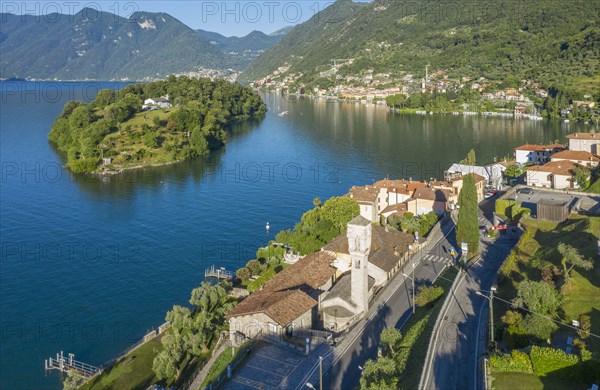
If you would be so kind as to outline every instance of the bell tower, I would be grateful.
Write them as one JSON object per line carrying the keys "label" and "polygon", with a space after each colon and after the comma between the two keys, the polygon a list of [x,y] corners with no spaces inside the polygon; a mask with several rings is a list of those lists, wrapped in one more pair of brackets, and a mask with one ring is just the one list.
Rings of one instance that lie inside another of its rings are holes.
{"label": "bell tower", "polygon": [[348,223],[347,234],[350,255],[352,260],[351,269],[351,300],[356,306],[356,314],[363,315],[368,311],[369,294],[368,291],[368,258],[370,251],[372,228],[371,222],[365,218],[359,215]]}

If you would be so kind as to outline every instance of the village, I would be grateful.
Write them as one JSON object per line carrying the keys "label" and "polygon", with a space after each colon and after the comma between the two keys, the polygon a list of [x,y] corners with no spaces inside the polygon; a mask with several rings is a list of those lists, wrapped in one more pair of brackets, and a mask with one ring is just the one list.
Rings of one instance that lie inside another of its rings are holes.
{"label": "village", "polygon": [[[281,66],[271,74],[254,82],[253,87],[269,91],[308,96],[318,99],[347,101],[365,104],[389,105],[389,97],[404,96],[407,100],[411,95],[420,94],[459,95],[464,102],[452,110],[434,110],[438,112],[450,112],[457,114],[473,115],[480,112],[489,115],[513,116],[537,120],[542,120],[541,102],[548,98],[549,91],[543,88],[540,83],[526,79],[515,81],[514,85],[509,86],[481,77],[469,77],[451,78],[444,69],[430,73],[427,66],[424,77],[420,78],[412,73],[402,72],[396,74],[388,73],[378,73],[373,69],[367,69],[360,74],[344,75],[339,74],[343,66],[353,64],[353,58],[345,60],[334,60],[331,69],[320,72],[320,78],[308,86],[302,82],[303,74],[289,73],[290,65]],[[592,96],[586,93],[583,100],[574,100],[560,110],[559,115],[566,119],[576,117],[583,112],[588,112],[590,118],[597,118],[600,112]],[[425,114],[428,112],[418,108],[415,113]]]}

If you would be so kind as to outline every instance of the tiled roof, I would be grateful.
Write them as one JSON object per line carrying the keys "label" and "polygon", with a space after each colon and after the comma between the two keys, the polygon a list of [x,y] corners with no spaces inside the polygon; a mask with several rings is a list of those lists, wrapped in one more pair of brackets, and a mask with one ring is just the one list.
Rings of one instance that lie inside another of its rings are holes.
{"label": "tiled roof", "polygon": [[317,289],[327,282],[328,279],[335,275],[336,268],[330,265],[336,257],[326,252],[320,251],[308,255],[299,260],[294,264],[288,267],[280,272],[263,286],[263,290],[277,291],[300,288],[307,289]]}
{"label": "tiled roof", "polygon": [[556,149],[565,149],[565,146],[560,144],[542,145],[525,144],[514,149],[516,150],[529,151],[536,151],[540,152],[549,151]]}
{"label": "tiled roof", "polygon": [[261,290],[252,294],[241,302],[233,309],[227,313],[226,318],[250,315],[258,313],[263,313],[282,326],[286,326],[316,305],[316,301],[300,290],[282,291],[267,291]]}
{"label": "tiled roof", "polygon": [[379,190],[373,186],[353,186],[350,190],[348,196],[354,199],[359,202],[364,201],[373,202],[376,200]]}
{"label": "tiled roof", "polygon": [[336,273],[336,269],[330,265],[337,258],[328,252],[315,252],[304,257],[280,272],[265,284],[262,289],[252,294],[241,302],[225,316],[226,318],[263,313],[281,325],[285,326],[317,304],[315,300],[308,295],[312,290],[317,289],[326,283]]}
{"label": "tiled roof", "polygon": [[600,158],[587,151],[580,151],[566,150],[557,153],[551,156],[551,160],[558,159],[571,160],[584,161],[599,162]]}
{"label": "tiled roof", "polygon": [[417,199],[432,200],[436,201],[447,202],[452,194],[450,190],[441,189],[425,188],[418,188],[413,195],[413,198]]}
{"label": "tiled roof", "polygon": [[398,214],[403,214],[408,211],[408,206],[405,202],[397,204],[388,206],[385,209],[381,211],[381,214],[386,214],[392,212],[393,214],[391,215]]}
{"label": "tiled roof", "polygon": [[569,139],[578,139],[595,140],[599,140],[600,142],[600,133],[572,133],[574,134],[569,134],[565,136]]}
{"label": "tiled roof", "polygon": [[567,161],[553,161],[541,166],[533,166],[528,168],[528,171],[532,171],[547,172],[559,175],[570,176],[574,175],[574,169],[579,166],[571,161],[565,160]]}
{"label": "tiled roof", "polygon": [[[387,272],[391,270],[397,261],[399,257],[403,255],[408,249],[408,245],[414,243],[414,238],[412,235],[391,229],[387,231],[385,227],[373,225],[372,230],[370,251],[368,261]],[[338,253],[349,254],[348,240],[345,232],[336,237],[329,243],[325,245],[324,250]],[[385,252],[377,254],[383,248]],[[393,254],[396,249],[398,255]],[[385,259],[383,255],[390,257]]]}
{"label": "tiled roof", "polygon": [[399,193],[412,193],[416,188],[427,187],[426,183],[418,181],[406,180],[393,180],[385,179],[375,182],[374,185],[377,188],[387,188],[389,191]]}

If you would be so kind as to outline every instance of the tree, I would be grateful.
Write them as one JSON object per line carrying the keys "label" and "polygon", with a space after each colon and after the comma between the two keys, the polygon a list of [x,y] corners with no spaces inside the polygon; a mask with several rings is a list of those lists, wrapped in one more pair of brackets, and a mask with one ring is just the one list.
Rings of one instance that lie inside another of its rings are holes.
{"label": "tree", "polygon": [[505,176],[510,177],[519,177],[523,174],[523,170],[515,163],[508,166],[504,172]]}
{"label": "tree", "polygon": [[[593,268],[593,264],[592,261],[586,259],[581,255],[577,249],[569,245],[563,243],[559,243],[558,248],[558,252],[562,255],[561,262],[563,269],[564,275],[566,280],[568,280],[570,276],[569,274],[573,267],[577,267],[589,270]],[[572,265],[568,268],[567,268],[569,264]]]}
{"label": "tree", "polygon": [[340,232],[346,228],[346,224],[360,213],[360,209],[358,203],[354,199],[347,197],[332,197],[325,202],[321,209],[323,217],[331,222],[338,228]]}
{"label": "tree", "polygon": [[475,165],[476,163],[476,155],[474,150],[472,148],[468,153],[466,158],[460,162],[462,163],[460,164],[471,165]]}
{"label": "tree", "polygon": [[398,383],[396,363],[392,358],[386,357],[381,357],[376,360],[369,360],[365,363],[363,372],[360,381],[360,389],[394,390],[398,388]]}
{"label": "tree", "polygon": [[574,170],[574,174],[575,180],[578,186],[583,189],[587,188],[589,185],[591,174],[590,170],[586,167],[581,166],[577,166]]}
{"label": "tree", "polygon": [[469,247],[469,253],[474,254],[478,252],[479,240],[478,213],[477,192],[472,174],[464,175],[463,186],[460,192],[458,202],[460,207],[458,216],[458,220],[456,232],[457,239],[459,243],[463,242],[467,242]]}
{"label": "tree", "polygon": [[581,314],[579,318],[579,328],[577,331],[578,335],[583,339],[589,337],[591,328],[591,319],[589,315],[585,314]]}
{"label": "tree", "polygon": [[516,298],[512,301],[514,306],[520,308],[526,308],[535,313],[541,315],[548,315],[554,313],[560,305],[562,301],[562,297],[558,291],[547,283],[524,280],[518,285]]}
{"label": "tree", "polygon": [[153,360],[153,370],[160,380],[167,379],[176,379],[179,375],[179,369],[178,365],[183,356],[183,345],[181,336],[175,331],[169,332],[162,337],[161,342],[163,349]]}
{"label": "tree", "polygon": [[169,321],[171,324],[171,328],[179,332],[180,332],[185,328],[189,328],[191,321],[191,313],[189,309],[178,305],[174,305],[171,311],[167,312],[166,317],[166,321]]}
{"label": "tree", "polygon": [[527,333],[542,340],[547,340],[551,337],[552,333],[558,329],[558,327],[553,321],[548,318],[538,316],[534,314],[527,314],[520,325],[523,330]]}
{"label": "tree", "polygon": [[400,331],[396,328],[385,328],[381,333],[380,342],[390,349],[392,356],[399,346],[403,336]]}
{"label": "tree", "polygon": [[261,265],[259,261],[254,259],[255,260],[250,260],[246,265],[247,269],[249,270],[252,275],[256,275],[260,273],[261,269]]}

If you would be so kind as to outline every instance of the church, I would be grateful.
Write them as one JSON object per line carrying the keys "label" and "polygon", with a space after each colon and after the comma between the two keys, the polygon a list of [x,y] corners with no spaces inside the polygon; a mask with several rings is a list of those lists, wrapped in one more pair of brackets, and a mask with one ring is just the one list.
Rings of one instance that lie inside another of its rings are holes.
{"label": "church", "polygon": [[413,236],[377,225],[360,215],[348,222],[346,232],[337,237],[319,251],[308,255],[283,270],[265,284],[261,290],[255,292],[243,300],[225,316],[229,320],[231,340],[236,342],[245,337],[253,338],[262,335],[272,334],[291,337],[300,329],[323,329],[339,332],[347,329],[367,314],[370,301],[378,289],[385,285],[389,280],[408,260],[411,253],[415,248]]}

